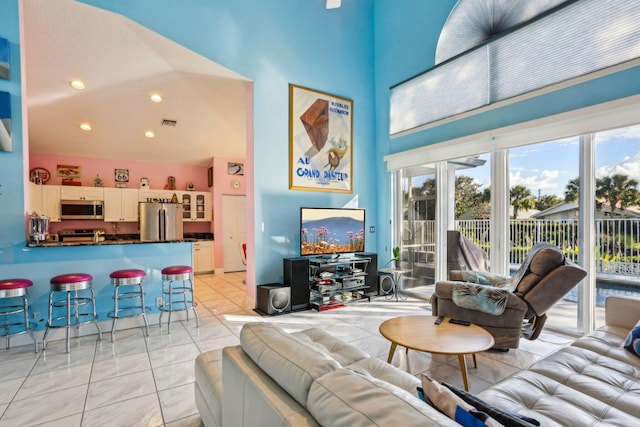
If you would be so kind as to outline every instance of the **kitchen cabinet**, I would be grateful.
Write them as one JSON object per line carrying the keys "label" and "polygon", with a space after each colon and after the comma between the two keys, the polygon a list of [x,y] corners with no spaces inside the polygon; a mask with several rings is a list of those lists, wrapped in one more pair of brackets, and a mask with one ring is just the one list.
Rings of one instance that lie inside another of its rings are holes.
{"label": "kitchen cabinet", "polygon": [[193,255],[194,273],[203,273],[210,272],[214,271],[213,262],[213,241],[198,241],[193,243]]}
{"label": "kitchen cabinet", "polygon": [[138,189],[116,188],[104,188],[104,222],[138,222]]}
{"label": "kitchen cabinet", "polygon": [[102,187],[76,186],[61,186],[60,193],[60,200],[98,200],[102,201],[104,198],[104,192]]}
{"label": "kitchen cabinet", "polygon": [[211,194],[206,192],[181,192],[180,197],[180,201],[183,206],[183,221],[212,221],[211,204]]}
{"label": "kitchen cabinet", "polygon": [[29,183],[30,191],[30,204],[29,213],[37,213],[40,215],[44,215],[50,218],[50,222],[57,222],[61,221],[61,213],[60,202],[61,198],[60,194],[61,186],[55,185],[37,185],[33,183]]}

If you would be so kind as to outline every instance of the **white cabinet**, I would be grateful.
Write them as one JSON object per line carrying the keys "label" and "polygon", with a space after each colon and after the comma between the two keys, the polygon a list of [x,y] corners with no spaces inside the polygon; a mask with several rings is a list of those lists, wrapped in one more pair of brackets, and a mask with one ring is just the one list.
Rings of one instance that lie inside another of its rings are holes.
{"label": "white cabinet", "polygon": [[211,204],[211,194],[206,192],[181,192],[180,197],[180,201],[183,206],[183,221],[212,221]]}
{"label": "white cabinet", "polygon": [[102,187],[98,187],[68,186],[61,186],[60,195],[61,200],[100,200],[100,201],[104,199],[104,192]]}
{"label": "white cabinet", "polygon": [[61,186],[55,185],[37,185],[30,182],[30,204],[29,213],[37,213],[40,215],[44,215],[50,218],[50,222],[57,222],[61,221],[61,209],[60,205],[61,195],[60,197]]}
{"label": "white cabinet", "polygon": [[104,222],[138,222],[138,199],[139,197],[137,189],[115,188],[104,188]]}
{"label": "white cabinet", "polygon": [[213,241],[198,241],[193,243],[193,255],[194,273],[200,273],[211,272],[214,270],[213,263]]}

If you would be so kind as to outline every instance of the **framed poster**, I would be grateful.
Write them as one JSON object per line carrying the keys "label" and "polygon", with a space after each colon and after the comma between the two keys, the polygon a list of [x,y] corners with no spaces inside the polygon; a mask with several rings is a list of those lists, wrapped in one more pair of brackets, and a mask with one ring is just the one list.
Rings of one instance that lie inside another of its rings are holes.
{"label": "framed poster", "polygon": [[326,93],[290,84],[289,89],[290,128],[289,173],[289,188],[295,190],[352,193],[353,150],[352,141],[353,115],[353,101]]}

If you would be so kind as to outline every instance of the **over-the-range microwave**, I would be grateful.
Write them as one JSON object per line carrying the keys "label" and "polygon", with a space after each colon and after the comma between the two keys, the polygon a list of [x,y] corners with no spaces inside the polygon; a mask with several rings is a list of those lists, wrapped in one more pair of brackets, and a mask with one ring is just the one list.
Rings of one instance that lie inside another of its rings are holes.
{"label": "over-the-range microwave", "polygon": [[96,200],[61,200],[61,219],[104,219],[104,202]]}

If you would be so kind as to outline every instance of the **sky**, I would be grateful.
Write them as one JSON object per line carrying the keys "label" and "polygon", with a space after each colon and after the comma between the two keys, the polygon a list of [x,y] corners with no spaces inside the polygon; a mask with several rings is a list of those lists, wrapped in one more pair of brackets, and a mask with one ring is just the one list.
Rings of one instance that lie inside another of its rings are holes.
{"label": "sky", "polygon": [[[534,196],[553,194],[563,198],[567,182],[579,176],[579,137],[558,140],[510,149],[510,186],[523,185],[530,189]],[[596,133],[596,177],[601,177],[618,173],[624,174],[640,182],[640,125],[631,127]],[[490,182],[490,166],[489,153],[479,157],[487,162],[481,167],[461,171],[457,174],[472,177],[485,188]]]}

